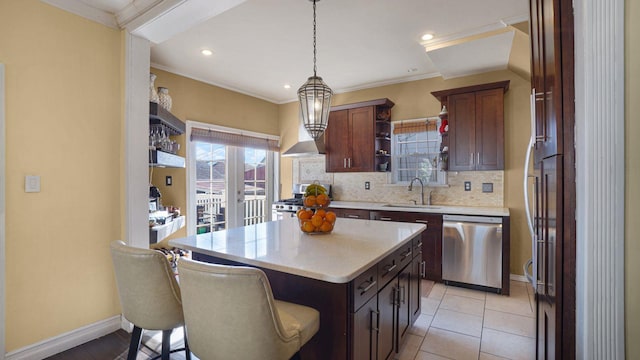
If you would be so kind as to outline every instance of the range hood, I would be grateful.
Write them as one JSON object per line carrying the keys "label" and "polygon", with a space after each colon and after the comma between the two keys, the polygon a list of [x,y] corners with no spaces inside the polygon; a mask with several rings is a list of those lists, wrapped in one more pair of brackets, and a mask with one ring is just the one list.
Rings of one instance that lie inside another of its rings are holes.
{"label": "range hood", "polygon": [[325,154],[324,134],[317,140],[315,141],[311,138],[304,127],[302,123],[300,123],[298,134],[299,141],[290,148],[283,153],[282,154],[283,157],[305,157],[316,156]]}

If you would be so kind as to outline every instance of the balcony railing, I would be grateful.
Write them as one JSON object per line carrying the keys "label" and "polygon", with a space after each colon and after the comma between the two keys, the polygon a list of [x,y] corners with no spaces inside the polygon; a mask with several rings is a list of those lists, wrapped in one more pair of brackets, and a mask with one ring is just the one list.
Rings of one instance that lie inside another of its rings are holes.
{"label": "balcony railing", "polygon": [[[197,218],[197,234],[221,230],[226,228],[226,201],[224,194],[196,194]],[[260,223],[268,221],[269,212],[266,207],[266,195],[245,195],[245,199],[243,205],[244,211],[243,224],[248,225]]]}

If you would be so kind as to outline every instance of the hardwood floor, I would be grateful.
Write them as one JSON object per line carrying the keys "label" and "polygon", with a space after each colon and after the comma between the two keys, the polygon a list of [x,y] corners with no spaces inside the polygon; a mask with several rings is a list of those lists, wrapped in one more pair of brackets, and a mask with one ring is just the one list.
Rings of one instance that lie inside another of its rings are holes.
{"label": "hardwood floor", "polygon": [[[126,360],[131,334],[121,329],[117,331],[48,358],[48,360]],[[149,360],[159,355],[161,334],[160,332],[146,331],[143,335],[143,344],[138,353],[137,360]],[[172,344],[171,349],[175,349],[184,347],[181,331],[175,330],[172,339]],[[174,360],[184,360],[185,356],[184,351],[171,353],[170,359]],[[197,357],[192,355],[192,359],[197,360]]]}

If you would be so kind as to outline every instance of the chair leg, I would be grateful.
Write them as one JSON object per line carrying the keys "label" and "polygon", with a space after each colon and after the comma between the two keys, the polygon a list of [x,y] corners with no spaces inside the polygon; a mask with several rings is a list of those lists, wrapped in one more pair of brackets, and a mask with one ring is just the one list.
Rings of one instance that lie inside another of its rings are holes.
{"label": "chair leg", "polygon": [[162,335],[162,351],[161,349],[162,360],[169,360],[170,358],[170,345],[171,341],[170,340],[171,334],[173,330],[171,329],[169,330],[163,330]]}
{"label": "chair leg", "polygon": [[185,356],[186,360],[191,360],[191,353],[189,349],[188,342],[187,338],[186,329],[183,328],[184,334],[184,338]]}
{"label": "chair leg", "polygon": [[127,360],[136,360],[138,351],[140,344],[141,340],[142,330],[141,328],[134,325],[133,331],[132,334],[128,353]]}
{"label": "chair leg", "polygon": [[301,358],[300,351],[297,352],[292,356],[290,360],[301,360]]}

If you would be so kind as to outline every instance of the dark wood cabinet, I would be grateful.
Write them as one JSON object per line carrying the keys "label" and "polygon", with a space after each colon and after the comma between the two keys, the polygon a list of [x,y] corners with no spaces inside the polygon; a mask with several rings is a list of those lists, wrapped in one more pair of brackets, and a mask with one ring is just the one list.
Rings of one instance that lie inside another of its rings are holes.
{"label": "dark wood cabinet", "polygon": [[390,108],[395,104],[387,99],[380,99],[371,101],[332,107],[329,117],[328,127],[325,132],[326,162],[326,172],[370,172],[379,170],[382,163],[389,163],[390,153]]}
{"label": "dark wood cabinet", "polygon": [[414,323],[421,313],[422,279],[424,276],[424,265],[426,264],[422,257],[422,244],[423,246],[422,238],[415,240],[413,245],[414,247],[413,259],[411,265],[409,296],[410,298],[409,302],[410,308],[410,323]]}
{"label": "dark wood cabinet", "polygon": [[[356,311],[352,315],[351,319],[354,338],[352,350],[353,359],[392,359],[404,340],[410,328],[420,313],[420,267],[413,264],[422,262],[416,248],[421,248],[421,238],[417,237],[398,249],[353,281],[354,286],[353,297]],[[414,274],[414,268],[419,272]]]}
{"label": "dark wood cabinet", "polygon": [[449,130],[448,135],[449,156],[448,169],[452,171],[487,170],[504,170],[504,93],[508,90],[509,81],[500,82],[434,92],[432,94],[438,98],[448,109]]}
{"label": "dark wood cabinet", "polygon": [[377,359],[387,360],[393,358],[395,347],[394,323],[395,319],[395,309],[396,287],[394,282],[390,282],[380,290],[378,297],[378,310],[379,314],[378,331],[378,338],[377,343],[378,347],[376,352],[377,356]]}
{"label": "dark wood cabinet", "polygon": [[434,214],[414,212],[382,211],[371,211],[370,216],[371,220],[393,221],[422,223],[426,225],[427,229],[423,232],[421,237],[422,247],[422,259],[425,263],[423,266],[423,277],[430,280],[437,281],[442,281],[442,214]]}
{"label": "dark wood cabinet", "polygon": [[367,360],[376,359],[377,355],[378,342],[378,329],[377,325],[379,321],[378,316],[378,297],[376,296],[370,299],[352,315],[352,333],[357,335],[353,337],[352,359],[360,359]]}
{"label": "dark wood cabinet", "polygon": [[534,164],[536,209],[534,218],[537,253],[532,256],[537,265],[536,283],[537,325],[537,359],[576,359],[575,333],[576,313],[576,231],[575,213],[576,204],[574,128],[575,124],[574,37],[573,2],[569,0],[530,0],[531,81],[534,118]]}

